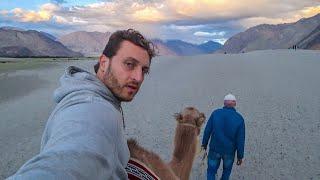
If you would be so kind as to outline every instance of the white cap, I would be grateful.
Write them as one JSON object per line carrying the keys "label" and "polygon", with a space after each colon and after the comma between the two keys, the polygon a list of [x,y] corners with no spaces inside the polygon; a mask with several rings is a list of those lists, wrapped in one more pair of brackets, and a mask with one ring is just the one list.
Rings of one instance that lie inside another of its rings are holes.
{"label": "white cap", "polygon": [[228,100],[232,101],[236,101],[236,99],[234,95],[230,94],[229,94],[224,97],[224,101]]}

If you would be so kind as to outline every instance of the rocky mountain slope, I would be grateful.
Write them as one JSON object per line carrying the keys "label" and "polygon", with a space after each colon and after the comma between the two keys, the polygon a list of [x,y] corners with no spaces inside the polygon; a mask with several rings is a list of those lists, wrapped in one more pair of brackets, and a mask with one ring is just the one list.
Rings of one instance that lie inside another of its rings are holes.
{"label": "rocky mountain slope", "polygon": [[[316,31],[312,34],[316,34],[319,32],[319,28],[317,28],[320,24],[320,14],[309,18],[304,18],[294,23],[290,23],[274,25],[263,24],[250,28],[244,32],[239,33],[228,39],[222,48],[218,52],[235,53],[246,52],[255,50],[274,49],[286,49],[298,44],[304,39],[308,37],[310,42],[313,40],[309,38],[315,38],[315,36],[308,36],[314,31]],[[307,49],[310,46],[306,46]]]}
{"label": "rocky mountain slope", "polygon": [[0,57],[79,57],[83,55],[81,53],[75,52],[69,49],[59,42],[52,39],[40,32],[33,30],[24,30],[5,28],[0,28]]}

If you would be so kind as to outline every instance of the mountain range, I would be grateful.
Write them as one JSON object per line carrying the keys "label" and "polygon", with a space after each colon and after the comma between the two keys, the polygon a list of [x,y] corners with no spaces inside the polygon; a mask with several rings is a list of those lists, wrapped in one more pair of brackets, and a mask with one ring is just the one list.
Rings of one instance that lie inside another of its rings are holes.
{"label": "mountain range", "polygon": [[[74,32],[60,37],[58,40],[71,50],[79,52],[87,56],[99,56],[103,50],[109,37],[112,34],[109,32],[104,33],[98,32],[93,32],[80,31]],[[206,54],[211,53],[218,49],[222,47],[222,45],[216,42],[211,41],[198,45],[193,44],[179,40],[169,40],[165,41],[158,39],[152,39],[153,44],[154,44],[159,55],[177,55],[184,56],[202,54]]]}
{"label": "mountain range", "polygon": [[104,33],[100,32],[96,32],[76,31],[78,32],[73,32],[62,36],[58,38],[58,40],[71,50],[79,52],[86,56],[100,56],[106,44],[111,33],[109,32]]}
{"label": "mountain range", "polygon": [[309,49],[320,50],[319,46],[320,46],[319,38],[320,28],[320,13],[312,17],[300,19],[299,21],[293,23],[289,23],[274,25],[264,24],[253,27],[243,32],[237,34],[228,39],[221,49],[216,52],[222,52],[229,53],[236,53],[252,51],[256,50],[277,49],[285,49],[292,48],[295,44],[298,48],[305,49]]}
{"label": "mountain range", "polygon": [[[252,27],[229,38],[223,46],[217,42],[209,41],[199,45],[190,43],[180,40],[168,39],[170,40],[153,39],[151,40],[155,45],[159,55],[188,56],[193,55],[213,53],[236,53],[247,52],[256,50],[277,49],[287,49],[296,46],[301,49],[305,49],[320,50],[320,13],[312,17],[300,19],[298,22],[274,25],[264,24]],[[0,57],[62,57],[99,56],[103,50],[111,33],[93,32],[79,31],[70,33],[59,37],[56,37],[46,32],[31,30],[25,30],[15,27],[0,27]]]}
{"label": "mountain range", "polygon": [[[69,33],[58,38],[48,33],[41,31],[40,32],[33,30],[26,30],[14,27],[0,27],[0,57],[78,57],[82,56],[91,57],[99,56],[102,52],[111,34],[110,32],[92,32],[80,31]],[[184,56],[211,53],[223,46],[221,44],[211,41],[198,45],[193,44],[179,40],[169,40],[165,41],[158,39],[151,39],[156,48],[158,55],[170,55],[177,56],[175,55]]]}
{"label": "mountain range", "polygon": [[0,29],[0,57],[79,57],[83,55],[79,52],[75,52],[65,47],[63,44],[48,37],[48,35],[34,30],[25,30],[14,28],[5,27]]}
{"label": "mountain range", "polygon": [[316,28],[307,36],[298,43],[297,42],[297,46],[304,49],[319,50],[320,50],[320,25],[318,26],[316,27],[318,28]]}

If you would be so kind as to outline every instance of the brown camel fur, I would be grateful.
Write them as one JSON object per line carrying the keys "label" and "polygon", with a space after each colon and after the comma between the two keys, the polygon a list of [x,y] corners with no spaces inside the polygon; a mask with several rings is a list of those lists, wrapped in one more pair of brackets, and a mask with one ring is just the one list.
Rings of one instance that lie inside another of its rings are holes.
{"label": "brown camel fur", "polygon": [[200,129],[205,120],[205,116],[204,113],[200,113],[196,108],[192,107],[187,107],[180,113],[176,113],[175,117],[178,123],[176,129],[174,141],[174,147],[173,156],[171,160],[168,164],[163,161],[158,155],[139,146],[135,140],[129,139],[128,141],[128,145],[130,152],[130,157],[137,159],[142,162],[152,170],[160,179],[169,180],[174,180],[178,179],[185,180],[189,179],[189,177],[196,152],[197,144],[197,138],[200,132]]}
{"label": "brown camel fur", "polygon": [[160,179],[165,180],[177,180],[179,179],[174,173],[170,167],[156,154],[152,152],[145,149],[139,145],[138,145],[136,141],[132,139],[128,139],[128,145],[130,152],[130,157],[133,158],[137,159],[142,162],[156,174]]}

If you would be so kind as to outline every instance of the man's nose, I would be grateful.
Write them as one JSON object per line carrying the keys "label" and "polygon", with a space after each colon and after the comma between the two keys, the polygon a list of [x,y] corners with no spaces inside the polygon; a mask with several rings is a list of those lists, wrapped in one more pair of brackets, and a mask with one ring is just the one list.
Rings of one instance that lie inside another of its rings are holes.
{"label": "man's nose", "polygon": [[144,75],[142,69],[137,68],[134,72],[133,75],[133,79],[140,83],[144,80]]}

